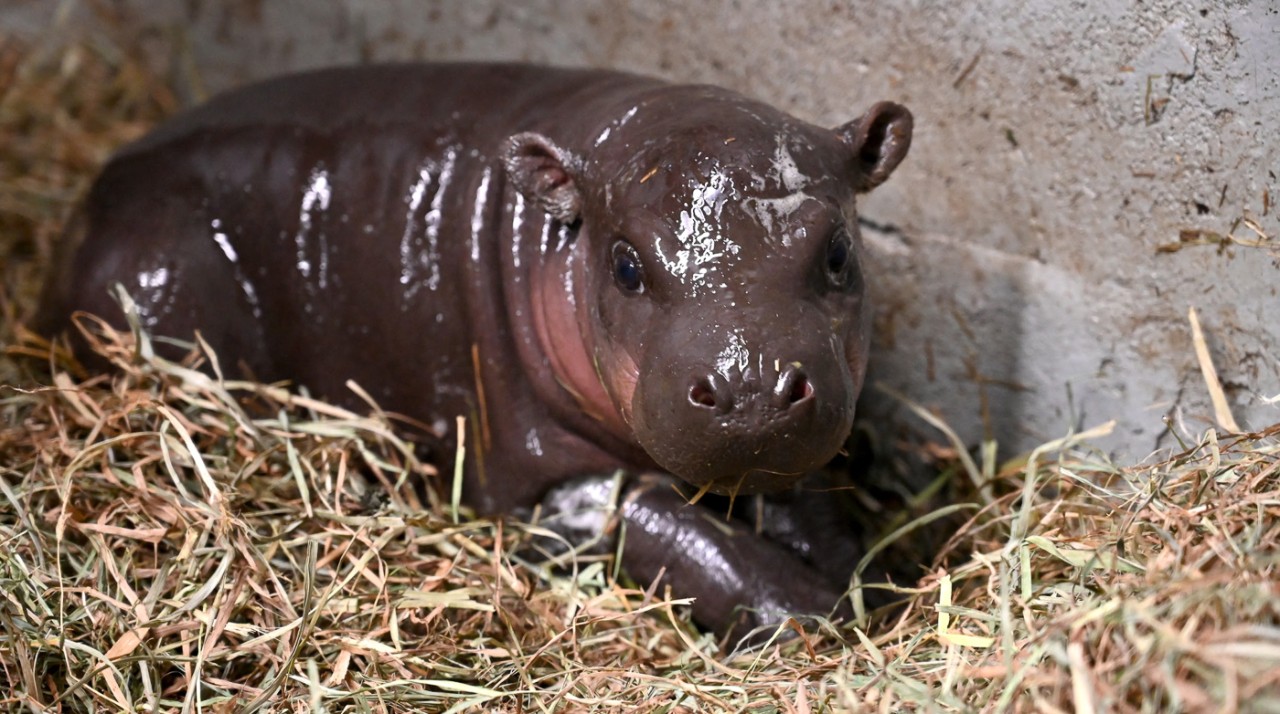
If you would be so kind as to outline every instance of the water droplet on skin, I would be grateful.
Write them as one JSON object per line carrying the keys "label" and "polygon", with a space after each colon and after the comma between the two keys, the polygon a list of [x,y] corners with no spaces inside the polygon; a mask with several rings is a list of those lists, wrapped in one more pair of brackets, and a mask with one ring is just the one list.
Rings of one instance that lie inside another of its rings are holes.
{"label": "water droplet on skin", "polygon": [[680,214],[680,223],[676,237],[679,244],[673,257],[667,256],[659,243],[657,250],[659,261],[667,271],[685,285],[690,285],[695,296],[703,289],[712,287],[708,285],[713,272],[717,271],[722,258],[739,254],[741,248],[730,238],[722,217],[723,208],[728,201],[737,199],[739,195],[730,176],[717,163],[706,182],[694,184],[687,204]]}
{"label": "water droplet on skin", "polygon": [[511,251],[512,255],[513,265],[517,270],[516,274],[518,277],[521,264],[520,256],[522,245],[521,237],[524,224],[524,220],[525,204],[523,194],[516,192],[514,202],[512,206],[512,235],[513,237]]}
{"label": "water droplet on skin", "polygon": [[488,201],[489,188],[491,177],[491,167],[486,167],[483,172],[480,183],[475,196],[473,213],[471,221],[471,230],[468,238],[470,246],[470,258],[473,264],[480,264],[480,247],[485,230],[485,211]]}
{"label": "water droplet on skin", "polygon": [[[238,256],[225,233],[219,232],[214,232],[213,238],[229,261],[234,264],[238,263]],[[214,227],[216,228],[219,222],[214,220]]]}
{"label": "water droplet on skin", "polygon": [[[328,173],[321,165],[312,170],[303,194],[299,214],[299,229],[295,236],[297,255],[296,266],[304,278],[310,278],[314,265],[308,253],[313,235],[314,218],[328,210],[332,194],[332,190]],[[324,235],[322,231],[317,237],[321,261],[319,283],[322,288],[326,282],[325,269],[327,265],[327,242]]]}
{"label": "water droplet on skin", "polygon": [[536,456],[543,456],[543,450],[536,429],[530,429],[526,436],[526,449],[532,454]]}
{"label": "water droplet on skin", "polygon": [[[422,162],[415,181],[406,194],[407,209],[404,229],[400,244],[400,283],[405,287],[401,296],[402,306],[408,303],[424,285],[431,291],[437,290],[441,281],[439,243],[439,233],[445,196],[453,182],[455,165],[458,153],[456,147],[449,147],[438,164],[430,158]],[[427,196],[431,196],[426,211],[422,213]]]}

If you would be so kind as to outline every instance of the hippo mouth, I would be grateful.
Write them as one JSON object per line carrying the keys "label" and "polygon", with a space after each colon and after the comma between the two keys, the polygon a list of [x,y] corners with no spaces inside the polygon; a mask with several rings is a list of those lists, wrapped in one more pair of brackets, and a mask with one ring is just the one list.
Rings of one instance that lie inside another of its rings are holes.
{"label": "hippo mouth", "polygon": [[702,485],[699,490],[716,495],[727,496],[748,495],[772,492],[788,489],[807,473],[805,471],[791,472],[781,472],[756,469],[751,469],[734,478],[722,478],[709,481]]}
{"label": "hippo mouth", "polygon": [[697,489],[699,494],[707,493],[727,496],[769,493],[788,489],[805,476],[823,467],[836,456],[838,447],[828,454],[826,449],[797,449],[797,453],[782,453],[779,458],[796,463],[796,467],[779,470],[775,468],[742,468],[733,464],[705,463],[695,467],[687,463],[670,463],[651,448],[649,454],[664,468]]}

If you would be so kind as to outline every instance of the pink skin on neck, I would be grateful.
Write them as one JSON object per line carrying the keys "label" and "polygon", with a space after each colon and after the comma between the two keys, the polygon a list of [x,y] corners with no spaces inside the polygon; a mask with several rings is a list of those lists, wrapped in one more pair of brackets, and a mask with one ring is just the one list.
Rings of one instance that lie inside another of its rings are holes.
{"label": "pink skin on neck", "polygon": [[533,319],[537,338],[557,380],[573,397],[579,407],[617,438],[633,444],[637,442],[629,424],[632,399],[638,377],[638,367],[625,351],[596,345],[588,314],[582,265],[583,257],[576,248],[565,256],[565,262],[551,269],[562,279],[537,280],[532,295]]}

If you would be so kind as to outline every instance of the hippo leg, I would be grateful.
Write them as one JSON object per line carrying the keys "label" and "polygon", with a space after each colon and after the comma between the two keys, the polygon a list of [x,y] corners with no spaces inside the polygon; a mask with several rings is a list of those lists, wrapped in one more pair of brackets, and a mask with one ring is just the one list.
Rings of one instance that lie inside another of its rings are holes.
{"label": "hippo leg", "polygon": [[[155,194],[124,191],[114,193],[100,185],[83,214],[72,228],[64,249],[73,251],[63,263],[68,268],[47,287],[34,322],[40,331],[53,335],[70,327],[69,319],[74,310],[94,314],[121,328],[126,326],[113,296],[117,283],[135,300],[143,327],[153,336],[191,340],[197,327],[231,374],[239,361],[258,373],[267,365],[259,321],[252,308],[254,297],[252,285],[239,271],[235,255],[220,227],[182,196],[193,195],[191,190],[179,191],[170,182],[156,188]],[[162,343],[156,346],[160,353],[173,359],[185,351]],[[74,339],[77,353],[92,360],[97,357],[84,354],[83,344]]]}
{"label": "hippo leg", "polygon": [[[604,543],[594,536],[603,532],[623,538],[622,565],[628,576],[645,586],[674,583],[676,597],[693,597],[693,619],[736,642],[756,629],[777,626],[789,617],[826,616],[836,611],[843,590],[784,546],[758,534],[742,520],[726,520],[724,513],[687,503],[686,497],[676,490],[674,478],[653,474],[627,480],[618,489],[609,478],[582,478],[553,490],[542,503],[547,525],[574,543],[594,539],[597,553]],[[621,494],[616,508],[610,500],[610,494]],[[609,530],[620,522],[622,529]]]}

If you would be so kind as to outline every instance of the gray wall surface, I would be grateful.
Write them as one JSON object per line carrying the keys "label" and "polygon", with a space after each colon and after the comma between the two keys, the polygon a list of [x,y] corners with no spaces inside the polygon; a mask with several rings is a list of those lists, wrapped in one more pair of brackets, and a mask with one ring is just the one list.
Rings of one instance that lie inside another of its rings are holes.
{"label": "gray wall surface", "polygon": [[[284,71],[329,64],[392,59],[505,59],[618,68],[729,87],[826,126],[843,123],[880,98],[904,102],[916,113],[916,138],[910,156],[891,181],[863,202],[863,216],[880,229],[864,229],[877,315],[871,378],[894,386],[948,419],[970,443],[992,434],[1010,454],[1113,417],[1121,424],[1106,446],[1131,459],[1173,443],[1164,419],[1192,438],[1212,424],[1213,413],[1192,346],[1187,311],[1196,307],[1237,421],[1257,429],[1280,420],[1280,359],[1280,139],[1280,8],[1274,0],[1176,2],[1172,0],[996,0],[984,3],[730,0],[455,2],[262,0],[239,2],[123,0],[114,34],[145,31],[155,58],[209,91]],[[111,25],[77,2],[0,2],[0,27],[31,34]],[[893,401],[871,393],[863,408],[883,425],[909,422]],[[1203,244],[1230,234],[1225,245]]]}

